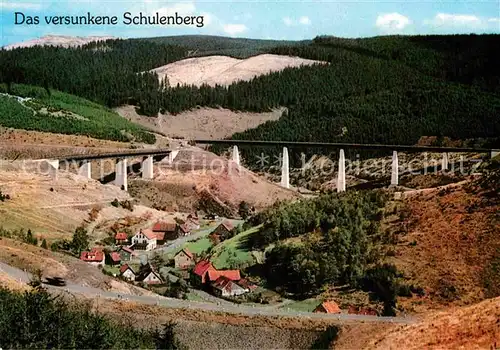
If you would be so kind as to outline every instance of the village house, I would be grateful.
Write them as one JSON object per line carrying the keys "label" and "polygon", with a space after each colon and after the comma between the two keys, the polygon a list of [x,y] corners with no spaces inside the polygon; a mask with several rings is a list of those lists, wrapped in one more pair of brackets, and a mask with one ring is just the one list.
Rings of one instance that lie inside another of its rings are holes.
{"label": "village house", "polygon": [[179,269],[187,269],[193,265],[194,263],[194,257],[192,253],[186,248],[185,248],[180,251],[174,256],[175,267]]}
{"label": "village house", "polygon": [[206,260],[202,260],[195,265],[192,276],[192,280],[195,285],[203,285],[212,282],[216,281],[219,277],[223,276],[227,278],[232,281],[237,281],[241,279],[240,272],[239,270],[218,270],[212,265],[210,261]]}
{"label": "village house", "polygon": [[110,265],[114,266],[115,265],[119,265],[121,261],[121,257],[119,253],[117,252],[110,252],[107,257],[107,264]]}
{"label": "village house", "polygon": [[232,235],[231,231],[235,228],[234,227],[230,221],[226,220],[225,221],[218,225],[215,229],[215,230],[210,233],[210,237],[213,242],[221,242],[231,237]]}
{"label": "village house", "polygon": [[154,271],[150,264],[146,264],[148,265],[143,266],[137,275],[135,281],[137,282],[141,282],[149,285],[154,284],[162,284],[163,282],[161,277],[158,273]]}
{"label": "village house", "polygon": [[208,280],[207,276],[208,270],[213,269],[215,269],[209,260],[202,260],[196,264],[193,270],[192,276],[192,280],[193,284],[197,285],[201,285],[205,284]]}
{"label": "village house", "polygon": [[245,289],[247,289],[250,291],[256,290],[257,286],[246,279],[241,279],[236,283],[240,286]]}
{"label": "village house", "polygon": [[185,223],[185,224],[189,231],[199,230],[200,226],[199,222],[194,221],[191,219],[187,219]]}
{"label": "village house", "polygon": [[249,289],[244,288],[225,276],[221,276],[215,280],[211,285],[213,289],[215,295],[223,297],[228,297],[241,295],[245,293],[249,292]]}
{"label": "village house", "polygon": [[94,248],[90,251],[85,251],[81,252],[81,254],[80,259],[85,262],[86,262],[91,265],[98,266],[104,266],[105,259],[104,252],[101,250]]}
{"label": "village house", "polygon": [[187,218],[186,223],[188,227],[190,230],[191,231],[200,229],[200,224],[198,216],[195,214],[189,214]]}
{"label": "village house", "polygon": [[137,234],[132,237],[132,241],[133,247],[136,250],[144,250],[149,251],[155,249],[157,245],[157,240],[156,235],[152,230],[148,229],[143,229],[145,230],[140,230]]}
{"label": "village house", "polygon": [[219,277],[224,277],[232,281],[239,281],[241,278],[240,271],[238,270],[218,270],[214,268],[208,270],[207,273],[208,278],[208,282],[212,282],[216,281]]}
{"label": "village house", "polygon": [[120,267],[120,276],[126,280],[130,281],[134,281],[136,277],[136,275],[132,268],[127,264],[125,264]]}
{"label": "village house", "polygon": [[168,240],[173,240],[177,238],[178,238],[177,225],[175,222],[162,222],[162,221],[155,223],[151,230],[157,235],[157,240],[161,242],[161,244],[165,244],[163,243]]}
{"label": "village house", "polygon": [[313,311],[316,313],[327,313],[334,314],[341,313],[341,310],[337,303],[333,301],[324,301],[324,302],[317,306],[315,310]]}
{"label": "village house", "polygon": [[183,224],[177,226],[177,230],[178,234],[177,235],[178,237],[187,236],[190,234],[190,230],[188,226],[189,225]]}
{"label": "village house", "polygon": [[117,232],[115,236],[115,244],[118,245],[122,245],[127,243],[128,239],[127,234],[124,232]]}
{"label": "village house", "polygon": [[122,246],[117,250],[117,252],[120,256],[120,260],[123,261],[130,261],[133,256],[135,255],[134,251],[130,247]]}

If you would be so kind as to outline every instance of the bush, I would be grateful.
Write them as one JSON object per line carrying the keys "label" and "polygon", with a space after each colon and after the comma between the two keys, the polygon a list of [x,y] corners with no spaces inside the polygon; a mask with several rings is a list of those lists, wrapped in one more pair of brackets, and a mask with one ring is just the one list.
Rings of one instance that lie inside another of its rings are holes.
{"label": "bush", "polygon": [[7,349],[18,348],[60,348],[85,349],[89,348],[98,349],[121,348],[154,348],[158,346],[165,349],[177,349],[180,345],[173,333],[173,325],[169,324],[161,330],[148,330],[136,329],[130,324],[120,323],[110,319],[101,314],[93,312],[89,305],[79,302],[68,302],[60,297],[53,297],[42,287],[34,283],[36,288],[23,294],[0,288],[0,314],[2,318],[0,325],[0,338],[2,342],[2,347]]}
{"label": "bush", "polygon": [[405,297],[410,297],[412,296],[412,292],[410,286],[409,286],[405,284],[400,284],[398,288],[398,296]]}
{"label": "bush", "polygon": [[128,200],[124,200],[119,203],[124,209],[131,211],[133,211],[134,207],[132,202]]}
{"label": "bush", "polygon": [[3,194],[1,190],[0,193],[0,201],[3,202],[6,200],[10,200],[10,195],[6,194]]}

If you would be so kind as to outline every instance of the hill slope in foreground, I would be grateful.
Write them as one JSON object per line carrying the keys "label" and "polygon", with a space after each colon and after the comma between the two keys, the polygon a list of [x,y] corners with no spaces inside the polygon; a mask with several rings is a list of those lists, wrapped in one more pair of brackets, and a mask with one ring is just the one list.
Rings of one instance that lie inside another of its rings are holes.
{"label": "hill slope in foreground", "polygon": [[472,179],[431,189],[426,189],[406,192],[404,202],[405,208],[398,213],[399,218],[393,224],[397,231],[392,231],[397,238],[392,256],[387,259],[396,265],[413,284],[424,287],[427,295],[423,298],[410,298],[401,302],[405,309],[411,312],[424,312],[431,309],[442,309],[452,305],[456,306],[467,305],[492,297],[500,296],[500,274],[498,268],[500,260],[500,222],[497,217],[500,210],[498,179],[500,170],[493,172],[484,174],[478,179]]}
{"label": "hill slope in foreground", "polygon": [[[455,309],[444,312],[435,313],[426,317],[421,321],[413,325],[399,326],[379,336],[374,336],[365,348],[376,349],[489,349],[496,349],[500,343],[500,297],[492,299],[486,300],[474,305]],[[335,344],[336,347],[342,344]]]}

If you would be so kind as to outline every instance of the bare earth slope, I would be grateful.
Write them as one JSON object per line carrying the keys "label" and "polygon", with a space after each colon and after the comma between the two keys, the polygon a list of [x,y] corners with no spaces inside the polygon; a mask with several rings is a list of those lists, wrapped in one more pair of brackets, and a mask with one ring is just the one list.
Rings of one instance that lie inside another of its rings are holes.
{"label": "bare earth slope", "polygon": [[187,212],[197,208],[225,216],[236,216],[240,202],[245,201],[258,210],[273,204],[277,200],[289,200],[298,199],[299,195],[291,190],[285,189],[258,176],[242,167],[239,172],[234,163],[210,153],[195,147],[182,148],[172,164],[161,162],[155,167],[154,181],[135,180],[129,181],[129,192],[145,205],[171,211],[182,211]]}
{"label": "bare earth slope", "polygon": [[184,59],[152,70],[157,73],[160,80],[167,76],[170,86],[183,85],[193,85],[200,86],[203,84],[207,84],[211,86],[220,85],[229,85],[237,81],[247,81],[257,76],[272,72],[280,71],[288,67],[297,67],[305,65],[322,64],[326,64],[324,62],[294,57],[269,54],[264,54],[244,59],[238,59],[225,56],[209,56]]}
{"label": "bare earth slope", "polygon": [[82,37],[54,35],[47,35],[42,37],[25,41],[20,43],[17,43],[5,46],[4,49],[8,50],[11,49],[28,47],[39,46],[51,46],[72,47],[81,46],[91,42],[98,41],[102,41],[110,39],[116,39],[115,37],[109,36],[94,36]]}
{"label": "bare earth slope", "polygon": [[460,182],[430,189],[405,192],[404,209],[398,213],[399,221],[396,225],[398,241],[394,248],[394,256],[389,258],[410,281],[408,283],[423,287],[426,292],[425,298],[410,298],[401,302],[409,312],[424,312],[428,310],[442,309],[446,307],[468,305],[492,297],[498,296],[498,272],[495,267],[500,257],[500,223],[497,216],[500,211],[499,197],[494,196],[490,190],[481,188],[479,184],[480,178],[475,180],[470,178]]}
{"label": "bare earth slope", "polygon": [[217,109],[213,108],[198,108],[175,115],[166,114],[168,115],[158,114],[157,118],[142,116],[135,111],[135,107],[130,105],[117,108],[116,112],[130,121],[146,127],[154,131],[160,132],[171,137],[198,138],[212,138],[217,139],[229,137],[235,133],[254,128],[267,121],[274,120],[278,120],[281,116],[285,108],[277,109],[271,112],[261,113],[239,112],[234,112],[230,110],[221,108]]}
{"label": "bare earth slope", "polygon": [[[46,238],[49,242],[53,239],[70,238],[76,228],[84,223],[93,225],[113,219],[128,218],[158,217],[165,214],[146,207],[135,205],[133,213],[121,207],[116,208],[110,204],[115,199],[122,201],[131,199],[130,195],[116,186],[111,184],[104,185],[97,181],[85,178],[60,169],[56,179],[44,164],[38,165],[34,162],[8,161],[2,161],[0,165],[0,189],[3,194],[7,194],[11,197],[0,204],[1,225],[7,229],[31,229],[38,238]],[[88,231],[94,239],[104,238],[104,236]],[[98,215],[91,220],[89,215],[92,210],[97,211]]]}
{"label": "bare earth slope", "polygon": [[432,314],[416,324],[397,327],[380,336],[375,336],[371,342],[366,348],[373,349],[497,349],[500,344],[500,297],[483,301],[475,305]]}

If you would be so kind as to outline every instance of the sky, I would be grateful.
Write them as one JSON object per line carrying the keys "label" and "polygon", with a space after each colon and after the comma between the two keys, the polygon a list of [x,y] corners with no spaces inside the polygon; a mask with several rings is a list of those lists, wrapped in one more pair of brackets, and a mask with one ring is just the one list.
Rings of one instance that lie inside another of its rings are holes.
{"label": "sky", "polygon": [[[123,38],[199,34],[266,39],[291,40],[311,39],[318,35],[331,35],[350,38],[397,34],[408,35],[425,34],[500,33],[500,0],[467,1],[449,0],[388,0],[384,1],[370,0],[323,1],[319,0],[290,1],[246,0],[193,0],[189,1],[145,0],[126,1],[112,0],[74,0],[70,1],[28,0],[1,0],[1,46],[48,35],[96,36],[113,36]],[[125,12],[130,12],[131,16],[150,15],[168,16],[176,13],[180,16],[203,16],[203,26],[189,25],[127,25],[123,24]],[[58,16],[87,16],[87,12],[95,16],[117,16],[117,25],[69,25],[45,24],[45,17]],[[28,24],[29,19],[38,16],[39,24]],[[22,13],[17,15],[17,25],[15,12]]]}

